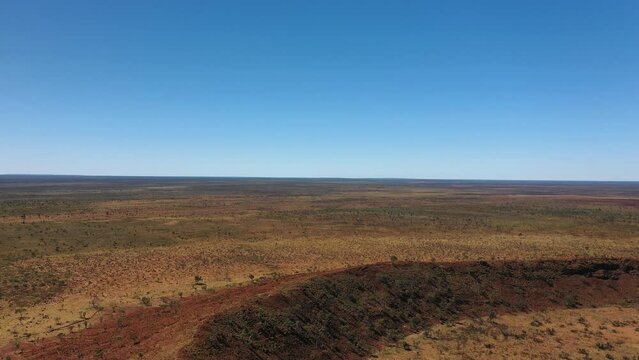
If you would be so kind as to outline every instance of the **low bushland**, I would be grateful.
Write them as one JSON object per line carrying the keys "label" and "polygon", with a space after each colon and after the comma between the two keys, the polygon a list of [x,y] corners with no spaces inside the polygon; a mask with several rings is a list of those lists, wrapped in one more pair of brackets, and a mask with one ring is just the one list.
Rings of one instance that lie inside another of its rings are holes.
{"label": "low bushland", "polygon": [[[450,322],[460,318],[555,307],[578,307],[637,300],[634,289],[639,283],[638,263],[630,261],[582,261],[507,262],[490,263],[484,262],[451,264],[399,263],[366,266],[320,277],[269,297],[258,299],[239,308],[209,319],[199,330],[193,342],[181,352],[183,357],[189,359],[298,359],[302,353],[306,359],[339,359],[362,358],[370,355],[378,344],[397,341],[406,334],[422,331],[436,323]],[[569,305],[565,302],[566,298],[572,299]]]}

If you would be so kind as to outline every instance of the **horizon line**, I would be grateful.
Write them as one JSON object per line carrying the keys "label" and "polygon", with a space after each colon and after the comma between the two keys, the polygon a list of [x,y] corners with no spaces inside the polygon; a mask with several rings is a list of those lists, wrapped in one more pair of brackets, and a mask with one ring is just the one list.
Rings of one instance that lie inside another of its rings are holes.
{"label": "horizon line", "polygon": [[230,175],[109,175],[87,174],[54,174],[32,173],[6,173],[0,175],[0,177],[71,177],[94,178],[106,177],[109,178],[180,178],[203,179],[276,179],[286,180],[288,179],[295,180],[389,180],[422,181],[470,181],[503,182],[582,182],[586,183],[590,182],[611,183],[639,183],[639,180],[594,180],[556,179],[505,179],[483,178],[427,178],[405,177],[355,177],[333,176],[250,176],[242,175],[238,176]]}

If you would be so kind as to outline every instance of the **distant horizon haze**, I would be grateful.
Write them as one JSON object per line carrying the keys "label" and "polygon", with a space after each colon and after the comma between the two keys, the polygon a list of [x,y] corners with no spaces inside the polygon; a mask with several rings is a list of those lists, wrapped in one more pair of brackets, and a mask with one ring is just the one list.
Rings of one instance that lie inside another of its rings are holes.
{"label": "distant horizon haze", "polygon": [[488,178],[484,179],[468,178],[417,178],[395,177],[345,177],[333,176],[321,177],[279,176],[242,176],[210,175],[108,175],[104,174],[100,175],[72,174],[12,174],[8,173],[4,174],[0,173],[0,180],[10,178],[50,178],[61,179],[68,178],[101,179],[105,178],[136,179],[209,179],[214,180],[235,179],[244,180],[248,179],[265,180],[332,180],[356,181],[359,180],[368,181],[412,181],[435,182],[486,182],[484,183],[498,182],[527,183],[525,182],[544,183],[622,183],[639,184],[639,180],[585,180],[563,179],[492,179]]}

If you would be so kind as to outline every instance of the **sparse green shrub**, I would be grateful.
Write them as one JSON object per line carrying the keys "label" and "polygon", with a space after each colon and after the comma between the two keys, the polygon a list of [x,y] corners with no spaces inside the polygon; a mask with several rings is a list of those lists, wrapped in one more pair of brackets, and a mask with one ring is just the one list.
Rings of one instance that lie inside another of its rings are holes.
{"label": "sparse green shrub", "polygon": [[566,294],[563,299],[564,305],[569,308],[576,308],[577,306],[577,299],[575,295],[573,294]]}
{"label": "sparse green shrub", "polygon": [[406,351],[411,351],[412,349],[411,345],[408,343],[404,341],[402,344],[403,349]]}
{"label": "sparse green shrub", "polygon": [[611,350],[615,347],[610,343],[608,342],[602,343],[602,342],[598,342],[595,346],[597,349],[605,351],[610,350]]}

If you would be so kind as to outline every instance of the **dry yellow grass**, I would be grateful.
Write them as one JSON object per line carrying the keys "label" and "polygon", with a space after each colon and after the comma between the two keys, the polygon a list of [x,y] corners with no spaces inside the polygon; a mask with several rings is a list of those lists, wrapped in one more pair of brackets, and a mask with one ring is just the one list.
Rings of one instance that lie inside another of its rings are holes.
{"label": "dry yellow grass", "polygon": [[381,350],[373,358],[380,360],[392,360],[502,359],[636,359],[639,354],[639,309],[635,307],[622,308],[618,307],[571,310],[553,310],[533,313],[499,316],[493,319],[484,318],[473,320],[464,320],[451,324],[434,326],[428,332],[408,336],[397,344]]}
{"label": "dry yellow grass", "polygon": [[[497,259],[534,259],[592,257],[639,257],[639,191],[634,187],[532,186],[419,184],[403,183],[314,182],[282,183],[266,181],[262,183],[199,184],[73,185],[47,192],[6,187],[0,193],[0,252],[3,268],[30,274],[36,269],[59,276],[66,284],[62,290],[46,294],[42,301],[21,303],[8,295],[26,292],[5,292],[6,296],[0,296],[0,344],[54,335],[50,330],[79,319],[80,312],[90,311],[96,301],[105,306],[139,305],[141,297],[148,297],[153,305],[159,304],[162,297],[206,291],[193,286],[195,275],[201,276],[209,290],[249,281],[249,274],[255,277],[317,271],[385,261],[392,255],[402,260],[439,261]],[[26,278],[20,282],[36,284],[39,279]],[[26,293],[39,289],[40,285],[27,288]]]}

